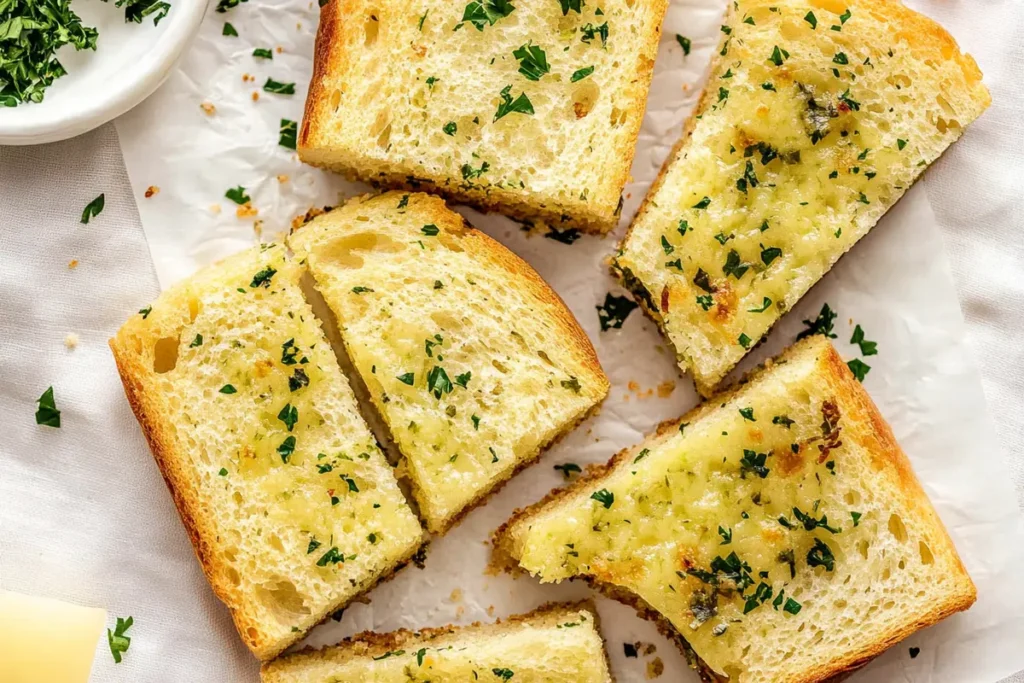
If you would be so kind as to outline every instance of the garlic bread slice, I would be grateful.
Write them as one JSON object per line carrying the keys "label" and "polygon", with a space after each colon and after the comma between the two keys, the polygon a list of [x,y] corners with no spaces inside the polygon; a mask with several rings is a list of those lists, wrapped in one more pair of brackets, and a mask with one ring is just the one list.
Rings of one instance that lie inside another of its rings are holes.
{"label": "garlic bread slice", "polygon": [[385,577],[416,553],[424,540],[421,526],[405,501],[393,473],[361,416],[332,350],[299,287],[302,266],[286,260],[284,247],[268,245],[248,250],[202,270],[164,292],[154,303],[130,319],[110,342],[128,398],[146,436],[213,590],[229,609],[244,643],[261,659],[270,659],[303,636],[307,630]]}
{"label": "garlic bread slice", "polygon": [[721,43],[701,102],[637,214],[615,260],[615,270],[674,345],[679,365],[693,374],[698,390],[705,396],[844,253],[861,238],[991,102],[976,64],[938,24],[892,0],[740,0],[730,3]]}
{"label": "garlic bread slice", "polygon": [[881,414],[826,338],[816,335],[796,344],[738,388],[710,399],[676,422],[662,424],[656,433],[566,489],[517,514],[495,534],[496,559],[548,582],[581,577],[654,620],[699,662],[706,679],[736,683],[775,683],[825,681],[856,668],[912,633],[974,603],[977,593],[948,535]]}
{"label": "garlic bread slice", "polygon": [[522,467],[536,459],[544,447],[582,422],[606,395],[609,385],[589,340],[563,302],[529,265],[491,238],[470,227],[439,198],[420,193],[392,192],[356,198],[304,225],[290,236],[289,245],[308,265],[316,286],[335,315],[345,348],[401,453],[419,510],[431,532],[442,532]]}
{"label": "garlic bread slice", "polygon": [[512,681],[518,683],[612,683],[607,658],[593,605],[586,603],[545,606],[526,615],[514,616],[493,624],[475,624],[464,627],[453,626],[387,633],[364,632],[333,647],[287,655],[262,667],[261,683],[323,683],[327,681],[373,681],[377,683],[407,683],[414,682],[449,683]]}

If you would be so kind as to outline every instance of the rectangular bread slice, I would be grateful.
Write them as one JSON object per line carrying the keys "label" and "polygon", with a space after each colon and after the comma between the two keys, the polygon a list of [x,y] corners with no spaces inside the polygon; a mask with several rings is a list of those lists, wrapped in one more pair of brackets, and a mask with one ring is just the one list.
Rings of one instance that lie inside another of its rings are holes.
{"label": "rectangular bread slice", "polygon": [[424,540],[421,526],[404,499],[393,472],[357,409],[356,401],[333,352],[300,289],[301,265],[286,260],[283,246],[265,245],[230,257],[173,286],[121,328],[110,343],[129,400],[145,434],[214,592],[228,606],[242,639],[259,659],[271,659],[320,621],[387,576],[416,553]]}
{"label": "rectangular bread slice", "polygon": [[517,514],[496,533],[496,561],[522,569],[545,582],[581,577],[659,622],[666,633],[697,658],[707,679],[744,683],[788,683],[822,681],[857,668],[908,635],[974,603],[977,593],[950,539],[882,416],[826,338],[816,335],[796,344],[739,388],[709,400],[678,421],[661,425],[657,432],[568,488]]}
{"label": "rectangular bread slice", "polygon": [[430,681],[434,683],[494,682],[511,681],[515,683],[609,683],[613,682],[593,605],[584,601],[576,604],[546,605],[526,615],[514,616],[494,624],[475,624],[465,627],[452,626],[386,633],[365,632],[332,647],[321,650],[308,649],[264,665],[261,672],[261,683],[340,683],[372,681],[379,683],[407,683],[411,681]]}
{"label": "rectangular bread slice", "polygon": [[666,0],[636,0],[511,2],[507,0],[383,0],[332,0],[322,7],[313,74],[298,142],[300,159],[379,186],[429,189],[456,200],[521,218],[603,234],[618,224],[621,191],[627,181],[652,75]]}
{"label": "rectangular bread slice", "polygon": [[614,268],[674,345],[679,365],[693,374],[697,388],[705,397],[767,332],[881,217],[991,102],[976,64],[939,25],[891,0],[741,0],[730,4],[719,53],[713,61],[706,90],[678,145],[666,162],[619,249]]}
{"label": "rectangular bread slice", "polygon": [[469,226],[439,198],[420,193],[391,193],[356,198],[298,229],[288,240],[297,257],[305,259],[318,289],[334,313],[345,348],[401,453],[419,510],[430,531],[440,533],[522,467],[536,459],[545,447],[572,429],[598,406],[610,388],[589,340],[563,302],[528,264],[491,238]]}

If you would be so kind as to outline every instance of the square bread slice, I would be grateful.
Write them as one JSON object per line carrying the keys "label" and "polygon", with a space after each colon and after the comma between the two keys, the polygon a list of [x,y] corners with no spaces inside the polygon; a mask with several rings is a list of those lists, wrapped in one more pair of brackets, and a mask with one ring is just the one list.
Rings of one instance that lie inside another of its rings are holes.
{"label": "square bread slice", "polygon": [[317,217],[290,235],[289,244],[299,258],[305,259],[318,289],[333,312],[346,350],[401,453],[419,510],[431,532],[441,533],[520,469],[537,458],[543,449],[587,417],[606,396],[609,386],[590,341],[564,303],[528,264],[491,238],[469,226],[439,198],[420,193],[392,193],[354,198],[342,207]]}
{"label": "square bread slice", "polygon": [[604,233],[616,226],[649,88],[667,0],[546,0],[538,3],[503,0],[421,0],[412,1],[331,0],[321,10],[313,73],[297,147],[302,160],[378,186],[432,190],[452,199],[526,220],[538,219],[555,226]]}
{"label": "square bread slice", "polygon": [[408,683],[412,681],[429,681],[433,683],[495,683],[506,681],[517,683],[612,683],[606,653],[598,625],[598,617],[591,602],[573,604],[547,605],[525,615],[511,617],[493,624],[475,624],[465,627],[452,626],[386,633],[364,632],[335,646],[320,650],[308,649],[264,665],[261,672],[261,683],[307,683],[346,682]]}
{"label": "square bread slice", "polygon": [[991,102],[976,64],[939,25],[891,0],[739,0],[731,4],[705,92],[681,139],[647,196],[615,258],[615,270],[674,345],[679,365],[692,373],[698,389],[705,397],[857,240],[861,239],[917,178]]}
{"label": "square bread slice", "polygon": [[424,540],[422,528],[406,502],[395,477],[358,410],[355,399],[319,324],[300,291],[301,265],[286,260],[283,246],[266,245],[237,254],[168,289],[150,306],[131,318],[110,342],[129,401],[141,425],[213,590],[230,610],[241,637],[257,657],[268,660],[299,639],[310,628],[388,575],[417,552]]}
{"label": "square bread slice", "polygon": [[824,681],[859,667],[908,635],[974,603],[977,593],[949,537],[882,416],[826,338],[817,336],[800,341],[734,391],[710,399],[676,422],[664,424],[644,442],[621,453],[568,488],[515,515],[496,535],[496,562],[520,568],[546,582],[581,577],[653,619],[697,662],[706,680],[740,683],[787,683]]}

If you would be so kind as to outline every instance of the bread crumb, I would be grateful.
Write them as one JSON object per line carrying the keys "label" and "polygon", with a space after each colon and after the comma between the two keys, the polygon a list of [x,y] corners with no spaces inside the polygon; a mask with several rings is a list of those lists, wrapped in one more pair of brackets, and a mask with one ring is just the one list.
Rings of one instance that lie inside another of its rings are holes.
{"label": "bread crumb", "polygon": [[463,596],[462,590],[458,588],[453,589],[450,595],[450,601],[457,603],[461,601]]}
{"label": "bread crumb", "polygon": [[245,202],[244,204],[240,205],[236,208],[236,216],[239,218],[246,218],[258,215],[258,209],[252,206],[250,202]]}
{"label": "bread crumb", "polygon": [[674,380],[668,380],[657,385],[657,394],[659,398],[667,398],[671,396],[674,391],[676,384]]}
{"label": "bread crumb", "polygon": [[280,184],[281,183],[287,183],[289,180],[289,176],[286,174],[280,174],[276,176],[276,178]]}
{"label": "bread crumb", "polygon": [[145,198],[150,198],[154,196],[160,192],[160,188],[158,186],[150,185],[146,190],[144,194]]}
{"label": "bread crumb", "polygon": [[222,210],[221,204],[212,204],[209,208],[210,213],[214,215],[219,215]]}
{"label": "bread crumb", "polygon": [[65,347],[69,350],[75,349],[78,345],[79,339],[78,335],[74,333],[70,333],[65,336],[64,343]]}
{"label": "bread crumb", "polygon": [[212,116],[216,111],[216,107],[212,103],[208,102],[204,102],[200,104],[200,108],[209,116]]}
{"label": "bread crumb", "polygon": [[254,77],[247,73],[242,74],[242,81],[245,82],[249,82],[255,80]]}
{"label": "bread crumb", "polygon": [[495,609],[494,605],[490,605],[486,608],[486,612],[489,617],[493,617],[494,615]]}
{"label": "bread crumb", "polygon": [[647,662],[646,671],[646,677],[649,681],[655,679],[661,676],[664,672],[664,665],[662,661],[659,657],[655,657],[652,661]]}
{"label": "bread crumb", "polygon": [[252,99],[254,102],[259,100],[259,92],[257,91],[253,91],[252,95]]}
{"label": "bread crumb", "polygon": [[276,52],[279,54],[283,53],[283,47],[279,45],[279,46],[276,47]]}
{"label": "bread crumb", "polygon": [[644,656],[648,656],[656,652],[656,646],[652,643],[647,643],[639,642],[637,646],[641,646],[641,651]]}
{"label": "bread crumb", "polygon": [[72,259],[68,264],[68,268],[72,270],[76,268],[80,262],[76,259]]}
{"label": "bread crumb", "polygon": [[689,92],[691,88],[691,84],[685,82],[682,86],[682,90],[685,94],[685,92]]}

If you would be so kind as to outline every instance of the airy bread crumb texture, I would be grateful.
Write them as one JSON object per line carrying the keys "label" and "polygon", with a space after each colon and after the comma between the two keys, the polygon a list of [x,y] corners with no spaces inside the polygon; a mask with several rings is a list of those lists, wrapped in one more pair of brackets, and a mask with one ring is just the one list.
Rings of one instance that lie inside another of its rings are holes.
{"label": "airy bread crumb texture", "polygon": [[258,658],[269,659],[303,636],[306,631],[391,572],[420,548],[424,533],[399,490],[397,481],[358,411],[353,394],[318,323],[300,291],[301,265],[287,261],[282,246],[265,245],[244,252],[205,269],[170,289],[126,323],[110,343],[130,401],[146,435],[215,593],[229,608],[242,638]]}
{"label": "airy bread crumb texture", "polygon": [[954,40],[936,23],[891,0],[738,0],[730,9],[704,95],[682,138],[636,216],[614,265],[620,276],[673,343],[681,367],[692,372],[699,392],[707,396],[734,366],[848,249],[856,243],[991,102],[973,58],[960,52]]}
{"label": "airy bread crumb texture", "polygon": [[316,217],[289,237],[289,246],[307,263],[316,285],[336,317],[345,348],[402,455],[419,509],[431,532],[442,532],[523,466],[535,460],[547,445],[573,428],[602,401],[610,387],[589,340],[563,302],[530,266],[497,242],[469,226],[439,198],[420,193],[393,192],[353,199],[342,207]]}
{"label": "airy bread crumb texture", "polygon": [[362,0],[332,0],[321,9],[314,70],[298,144],[300,159],[377,185],[434,190],[451,198],[524,219],[539,219],[553,225],[604,233],[617,225],[621,192],[628,177],[654,64],[666,0],[609,0],[602,2],[505,2],[416,0],[403,3]]}
{"label": "airy bread crumb texture", "polygon": [[883,418],[826,338],[817,336],[798,343],[742,387],[709,400],[678,421],[664,424],[645,442],[616,456],[609,465],[515,516],[495,535],[496,557],[547,582],[581,577],[659,621],[709,679],[740,683],[794,683],[826,680],[858,667],[911,633],[971,605],[977,595],[952,543]]}
{"label": "airy bread crumb texture", "polygon": [[597,627],[597,616],[590,602],[571,605],[545,606],[531,613],[490,624],[475,624],[465,627],[455,626],[389,633],[366,632],[332,647],[321,650],[307,650],[264,665],[261,672],[262,683],[322,683],[326,681],[375,681],[379,683],[406,683],[412,681],[432,681],[436,683],[479,681],[483,683],[510,681],[525,683],[612,683],[603,642]]}

